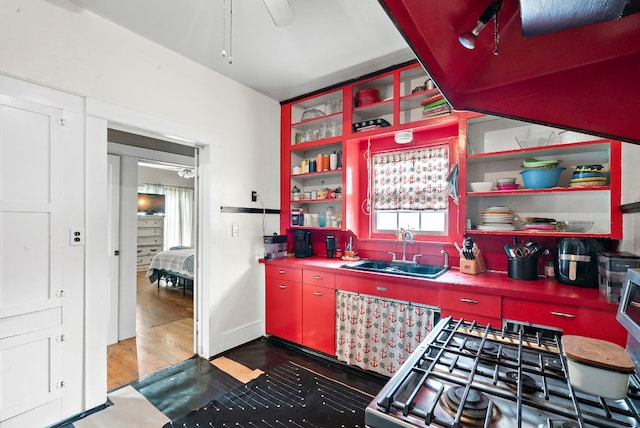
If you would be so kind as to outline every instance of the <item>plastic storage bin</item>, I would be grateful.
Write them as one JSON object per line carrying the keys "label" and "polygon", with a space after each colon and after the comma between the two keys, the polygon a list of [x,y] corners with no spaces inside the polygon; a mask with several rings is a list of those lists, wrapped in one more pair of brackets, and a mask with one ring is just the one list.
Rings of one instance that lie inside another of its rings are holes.
{"label": "plastic storage bin", "polygon": [[265,259],[273,259],[287,257],[287,235],[274,235],[270,236],[263,236]]}
{"label": "plastic storage bin", "polygon": [[628,268],[640,268],[640,256],[626,252],[615,252],[601,251],[597,253],[598,263],[598,280],[600,293],[606,298],[608,303],[615,304],[619,304],[621,291],[626,275]]}

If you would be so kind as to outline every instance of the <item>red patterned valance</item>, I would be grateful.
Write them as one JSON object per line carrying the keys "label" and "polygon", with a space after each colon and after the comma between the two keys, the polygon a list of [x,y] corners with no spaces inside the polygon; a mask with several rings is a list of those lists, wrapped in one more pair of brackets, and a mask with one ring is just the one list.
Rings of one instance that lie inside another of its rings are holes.
{"label": "red patterned valance", "polygon": [[449,169],[449,154],[448,145],[440,145],[424,148],[373,154],[374,188],[374,209],[379,210],[446,210],[448,206],[446,177]]}

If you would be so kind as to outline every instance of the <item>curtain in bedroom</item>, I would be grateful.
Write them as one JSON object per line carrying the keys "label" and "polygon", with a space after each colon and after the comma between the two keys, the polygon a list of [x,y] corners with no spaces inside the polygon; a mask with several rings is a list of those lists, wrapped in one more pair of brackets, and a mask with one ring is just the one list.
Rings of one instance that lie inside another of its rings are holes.
{"label": "curtain in bedroom", "polygon": [[176,246],[184,246],[189,247],[193,246],[193,206],[194,194],[193,189],[181,187],[156,184],[152,184],[138,183],[138,192],[143,193],[152,193],[165,195],[165,214],[164,237],[164,248],[170,248]]}

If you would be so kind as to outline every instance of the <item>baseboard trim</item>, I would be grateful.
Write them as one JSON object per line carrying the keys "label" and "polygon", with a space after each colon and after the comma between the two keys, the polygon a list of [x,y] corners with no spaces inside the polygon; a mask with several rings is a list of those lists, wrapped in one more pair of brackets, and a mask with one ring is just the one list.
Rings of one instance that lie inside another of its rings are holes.
{"label": "baseboard trim", "polygon": [[70,417],[63,420],[45,428],[68,428],[73,426],[72,424],[88,416],[105,409],[113,404],[108,398],[107,402],[85,411]]}

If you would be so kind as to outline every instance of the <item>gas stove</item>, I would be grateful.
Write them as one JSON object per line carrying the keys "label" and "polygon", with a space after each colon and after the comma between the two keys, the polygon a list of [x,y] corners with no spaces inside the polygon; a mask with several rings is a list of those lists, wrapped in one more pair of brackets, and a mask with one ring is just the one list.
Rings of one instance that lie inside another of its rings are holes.
{"label": "gas stove", "polygon": [[365,425],[371,428],[408,427],[478,427],[505,428],[640,427],[640,382],[635,374],[631,376],[628,396],[622,400],[612,400],[580,392],[574,389],[568,379],[566,361],[562,355],[560,336],[546,337],[539,333],[529,334],[496,329],[448,317],[440,321],[365,410]]}

